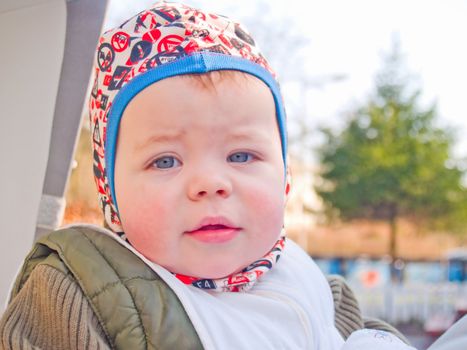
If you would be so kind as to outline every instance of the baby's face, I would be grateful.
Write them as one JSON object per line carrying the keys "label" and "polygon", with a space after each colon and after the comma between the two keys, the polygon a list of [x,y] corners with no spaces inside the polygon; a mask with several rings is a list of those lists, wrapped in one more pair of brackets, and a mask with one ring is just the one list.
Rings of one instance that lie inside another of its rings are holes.
{"label": "baby's face", "polygon": [[150,86],[137,95],[126,108],[120,125],[115,168],[115,183],[116,199],[123,228],[131,244],[146,257],[175,273],[204,278],[220,278],[240,270],[269,251],[278,238],[282,226],[285,201],[284,188],[284,167],[272,93],[258,78],[235,73],[232,77],[214,79],[214,87],[208,88],[189,77],[176,77],[165,79]]}

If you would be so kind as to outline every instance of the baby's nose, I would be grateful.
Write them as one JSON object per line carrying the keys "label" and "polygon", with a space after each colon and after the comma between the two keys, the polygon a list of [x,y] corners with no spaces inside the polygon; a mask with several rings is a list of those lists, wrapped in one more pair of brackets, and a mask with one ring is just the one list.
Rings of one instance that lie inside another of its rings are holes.
{"label": "baby's nose", "polygon": [[232,189],[232,185],[228,178],[224,177],[219,174],[212,174],[206,173],[206,174],[193,177],[190,181],[188,188],[188,197],[192,200],[199,200],[203,198],[210,197],[215,197],[226,198],[231,195]]}

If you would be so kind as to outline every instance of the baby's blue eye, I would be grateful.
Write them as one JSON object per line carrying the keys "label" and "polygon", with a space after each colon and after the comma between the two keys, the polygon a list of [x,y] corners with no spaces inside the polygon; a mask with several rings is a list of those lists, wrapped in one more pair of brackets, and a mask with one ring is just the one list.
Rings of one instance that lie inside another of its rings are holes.
{"label": "baby's blue eye", "polygon": [[238,152],[233,154],[228,157],[228,161],[232,162],[236,162],[241,163],[250,161],[253,159],[253,155],[247,152]]}
{"label": "baby's blue eye", "polygon": [[169,169],[180,165],[180,163],[175,157],[171,156],[163,156],[163,157],[156,159],[153,163],[154,167],[158,168],[159,169]]}

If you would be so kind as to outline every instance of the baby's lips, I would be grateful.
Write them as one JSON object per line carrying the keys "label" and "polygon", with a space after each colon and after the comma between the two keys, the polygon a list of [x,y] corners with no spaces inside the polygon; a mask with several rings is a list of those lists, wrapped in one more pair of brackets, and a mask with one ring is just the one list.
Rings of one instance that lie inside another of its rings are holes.
{"label": "baby's lips", "polygon": [[235,228],[223,225],[206,225],[192,231],[188,231],[188,233],[190,233],[198,231],[214,230],[231,229],[235,229]]}
{"label": "baby's lips", "polygon": [[187,235],[192,238],[203,243],[210,244],[218,244],[227,243],[234,239],[239,233],[240,228],[229,227],[222,225],[205,225],[200,228],[193,231],[186,232]]}

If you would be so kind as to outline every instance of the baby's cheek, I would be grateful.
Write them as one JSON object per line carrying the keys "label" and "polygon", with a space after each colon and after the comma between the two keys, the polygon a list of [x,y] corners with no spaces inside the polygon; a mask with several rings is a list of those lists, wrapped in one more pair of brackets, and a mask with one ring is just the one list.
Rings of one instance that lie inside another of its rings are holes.
{"label": "baby's cheek", "polygon": [[133,203],[131,207],[126,208],[125,214],[122,218],[123,227],[126,235],[132,244],[140,251],[158,249],[157,247],[164,243],[159,236],[158,238],[158,233],[165,231],[168,215],[167,208],[162,202],[154,200],[154,198],[142,198],[136,202],[138,203]]}
{"label": "baby's cheek", "polygon": [[281,228],[283,223],[284,209],[284,196],[282,192],[272,190],[266,187],[257,189],[249,198],[249,208],[257,216],[257,220],[261,222],[261,224],[265,226],[269,229],[275,230],[277,227]]}

